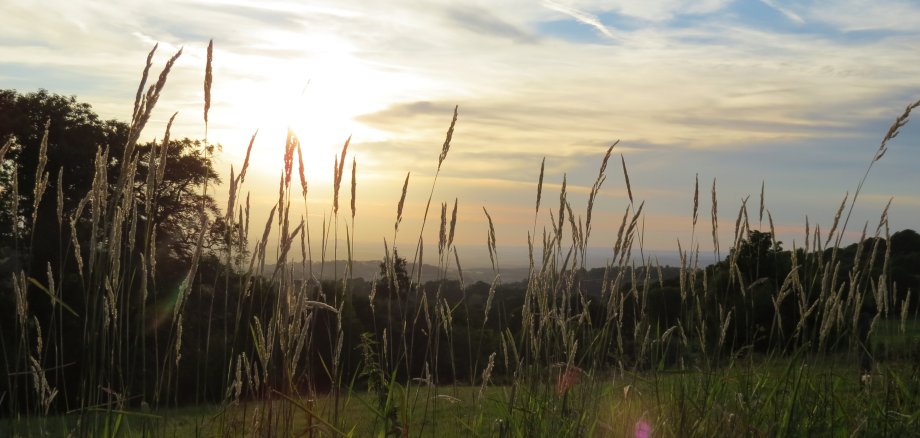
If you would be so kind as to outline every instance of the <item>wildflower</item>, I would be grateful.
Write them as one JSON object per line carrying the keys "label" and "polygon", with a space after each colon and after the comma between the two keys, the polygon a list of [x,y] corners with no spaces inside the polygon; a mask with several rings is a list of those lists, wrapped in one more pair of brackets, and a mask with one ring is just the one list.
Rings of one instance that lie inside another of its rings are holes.
{"label": "wildflower", "polygon": [[581,374],[584,372],[579,368],[572,365],[566,365],[565,370],[559,374],[556,384],[556,390],[559,395],[565,394],[568,390],[576,385],[580,382]]}
{"label": "wildflower", "polygon": [[652,429],[650,424],[644,420],[640,420],[636,423],[635,430],[635,438],[650,438]]}

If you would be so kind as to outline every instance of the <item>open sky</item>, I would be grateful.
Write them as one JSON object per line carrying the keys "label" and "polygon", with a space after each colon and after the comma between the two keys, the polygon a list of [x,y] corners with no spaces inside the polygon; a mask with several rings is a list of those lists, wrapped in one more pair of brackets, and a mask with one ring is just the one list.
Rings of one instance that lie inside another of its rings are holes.
{"label": "open sky", "polygon": [[[854,191],[888,126],[920,92],[920,2],[895,0],[743,0],[477,1],[221,0],[177,1],[0,0],[0,87],[31,91],[42,88],[89,102],[103,117],[127,120],[147,52],[158,42],[157,68],[180,47],[184,48],[144,137],[161,137],[168,116],[179,110],[174,136],[204,137],[202,83],[208,39],[215,39],[213,97],[209,139],[224,146],[216,163],[223,174],[240,165],[251,134],[259,128],[246,188],[252,193],[255,224],[263,222],[276,197],[286,126],[291,126],[301,138],[306,155],[312,233],[318,238],[323,215],[330,210],[332,159],[350,133],[353,137],[350,153],[357,159],[357,259],[380,258],[384,238],[392,243],[396,206],[406,172],[411,172],[406,210],[397,243],[411,253],[454,105],[460,108],[451,148],[439,177],[425,234],[426,254],[435,254],[441,202],[459,201],[458,241],[464,265],[487,265],[485,205],[494,219],[501,263],[520,265],[528,233],[534,226],[534,206],[541,159],[547,162],[538,234],[558,205],[558,191],[565,173],[573,210],[584,216],[587,195],[607,146],[620,139],[595,209],[592,241],[597,265],[608,255],[628,201],[619,154],[625,159],[635,201],[645,200],[645,248],[664,253],[690,243],[694,178],[699,174],[701,218],[696,235],[702,250],[710,250],[709,190],[716,179],[723,248],[730,239],[741,200],[749,194],[750,218],[757,227],[761,184],[780,239],[788,246],[803,243],[806,216],[827,230],[845,193]],[[867,220],[872,231],[888,198],[894,197],[890,213],[892,229],[920,228],[920,128],[908,125],[873,169],[851,219],[850,231],[857,235]]]}

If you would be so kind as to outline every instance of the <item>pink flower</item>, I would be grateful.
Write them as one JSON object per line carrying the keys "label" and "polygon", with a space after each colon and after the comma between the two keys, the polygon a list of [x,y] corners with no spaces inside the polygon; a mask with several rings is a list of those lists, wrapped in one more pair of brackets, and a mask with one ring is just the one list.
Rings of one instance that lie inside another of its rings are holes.
{"label": "pink flower", "polygon": [[650,438],[652,429],[650,424],[643,420],[641,420],[636,423],[635,430],[635,438]]}

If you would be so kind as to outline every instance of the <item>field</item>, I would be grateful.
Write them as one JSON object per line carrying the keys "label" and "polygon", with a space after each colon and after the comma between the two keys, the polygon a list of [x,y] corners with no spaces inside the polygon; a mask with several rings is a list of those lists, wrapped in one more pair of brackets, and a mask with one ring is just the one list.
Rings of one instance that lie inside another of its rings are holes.
{"label": "field", "polygon": [[[196,206],[181,221],[159,216],[158,196],[175,181],[170,166],[210,162],[213,144],[164,140],[147,144],[138,142],[178,52],[148,89],[149,61],[143,72],[134,111],[118,150],[99,149],[89,164],[84,193],[64,193],[66,179],[49,167],[49,124],[34,146],[10,140],[0,149],[4,238],[22,259],[0,281],[4,309],[2,329],[4,380],[0,389],[0,436],[507,436],[512,437],[617,436],[920,436],[920,308],[916,294],[917,232],[888,230],[887,209],[858,242],[844,246],[843,236],[860,192],[845,196],[829,227],[804,223],[804,247],[781,248],[765,200],[737,207],[733,242],[722,242],[719,263],[700,265],[699,239],[712,237],[718,249],[718,203],[701,222],[698,198],[711,195],[697,183],[691,188],[693,240],[681,244],[681,264],[670,273],[642,254],[643,201],[633,199],[625,161],[621,161],[628,193],[618,231],[607,267],[586,267],[594,202],[603,188],[614,144],[601,156],[585,212],[573,212],[564,181],[558,194],[544,193],[544,166],[535,182],[529,277],[520,283],[500,282],[494,227],[486,242],[495,275],[492,283],[464,284],[455,244],[456,204],[435,202],[429,226],[440,228],[437,253],[424,256],[422,238],[441,168],[447,165],[459,112],[455,108],[446,132],[415,249],[387,247],[377,279],[356,279],[348,270],[297,278],[315,260],[351,259],[354,230],[360,216],[355,210],[356,163],[349,168],[347,141],[335,161],[333,205],[311,206],[298,137],[288,134],[277,201],[266,224],[249,224],[250,207],[244,184],[249,158],[230,176],[227,202],[214,203],[207,195],[213,177],[206,170],[182,203]],[[860,185],[909,117],[920,101],[910,104],[884,135]],[[407,174],[401,198],[392,203],[396,213],[390,245],[397,240],[409,178]],[[301,218],[297,206],[324,211],[321,225]],[[427,261],[437,266],[439,280],[422,282],[420,268]],[[183,229],[188,245],[178,245],[157,237]],[[210,55],[206,67],[204,121],[210,104]],[[308,253],[310,239],[322,240],[323,254]],[[271,229],[279,235],[276,249],[268,246]],[[22,184],[22,174],[35,175],[33,186]]]}
{"label": "field", "polygon": [[[544,434],[634,437],[645,423],[655,436],[771,436],[828,435],[911,436],[916,434],[916,408],[918,401],[916,382],[904,382],[900,376],[918,373],[908,364],[881,367],[875,374],[857,378],[852,367],[841,366],[837,361],[777,360],[757,359],[717,372],[691,371],[668,371],[624,374],[590,382],[593,404],[587,407],[596,422],[580,431],[554,430],[552,424],[565,422],[565,410],[545,412],[544,424],[530,426]],[[513,387],[493,385],[480,394],[480,388],[454,386],[441,388],[416,387],[411,390],[397,389],[404,420],[410,435],[453,437],[501,435]],[[231,406],[212,405],[166,410],[155,414],[138,411],[98,413],[100,417],[114,420],[111,436],[171,436],[182,437],[223,435],[243,436],[257,433],[266,410],[283,410],[284,404],[295,404],[279,396],[273,403],[245,402]],[[348,394],[338,431],[345,435],[372,436],[381,419],[374,412],[374,398],[365,391]],[[333,399],[322,397],[298,401],[289,426],[295,436],[320,436],[339,433],[316,418],[314,414],[330,412]],[[5,420],[0,426],[4,436],[62,436],[75,429],[79,415],[40,419]],[[531,434],[526,425],[518,433]]]}

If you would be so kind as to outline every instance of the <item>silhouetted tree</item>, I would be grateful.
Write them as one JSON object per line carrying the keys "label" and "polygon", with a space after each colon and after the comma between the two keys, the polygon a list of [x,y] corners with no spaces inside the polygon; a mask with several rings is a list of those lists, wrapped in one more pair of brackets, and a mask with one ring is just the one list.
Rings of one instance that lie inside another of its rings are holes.
{"label": "silhouetted tree", "polygon": [[395,249],[392,261],[392,272],[390,272],[386,259],[379,264],[379,270],[377,288],[377,295],[383,297],[395,297],[399,295],[404,295],[409,291],[411,284],[407,268],[407,262],[405,258],[399,256]]}
{"label": "silhouetted tree", "polygon": [[738,267],[745,277],[746,284],[750,284],[762,278],[777,279],[778,258],[782,252],[782,242],[774,242],[772,233],[751,230],[747,238],[742,241],[729,257],[735,256]]}
{"label": "silhouetted tree", "polygon": [[[23,269],[29,272],[44,272],[46,263],[56,266],[70,237],[67,221],[90,190],[95,176],[94,162],[97,152],[108,152],[108,184],[115,184],[128,134],[128,124],[114,120],[102,120],[88,104],[43,90],[32,93],[21,94],[13,90],[0,90],[0,147],[11,140],[11,146],[0,166],[0,258],[7,269]],[[193,250],[200,225],[200,212],[205,211],[214,221],[205,241],[206,246],[216,250],[229,243],[223,238],[237,233],[227,233],[213,198],[201,192],[201,186],[206,180],[215,184],[220,182],[205,145],[199,141],[183,139],[170,141],[163,180],[154,194],[156,208],[151,218],[141,217],[141,221],[150,220],[156,228],[158,255],[164,262],[187,262]],[[48,139],[45,168],[48,175],[47,187],[37,205],[36,223],[32,224],[36,175],[46,123],[48,127]],[[135,183],[137,199],[142,203],[151,202],[145,198],[148,155],[153,143],[138,145],[139,160]],[[61,184],[63,225],[58,222],[57,194],[59,172]],[[19,196],[13,209],[14,185]]]}

